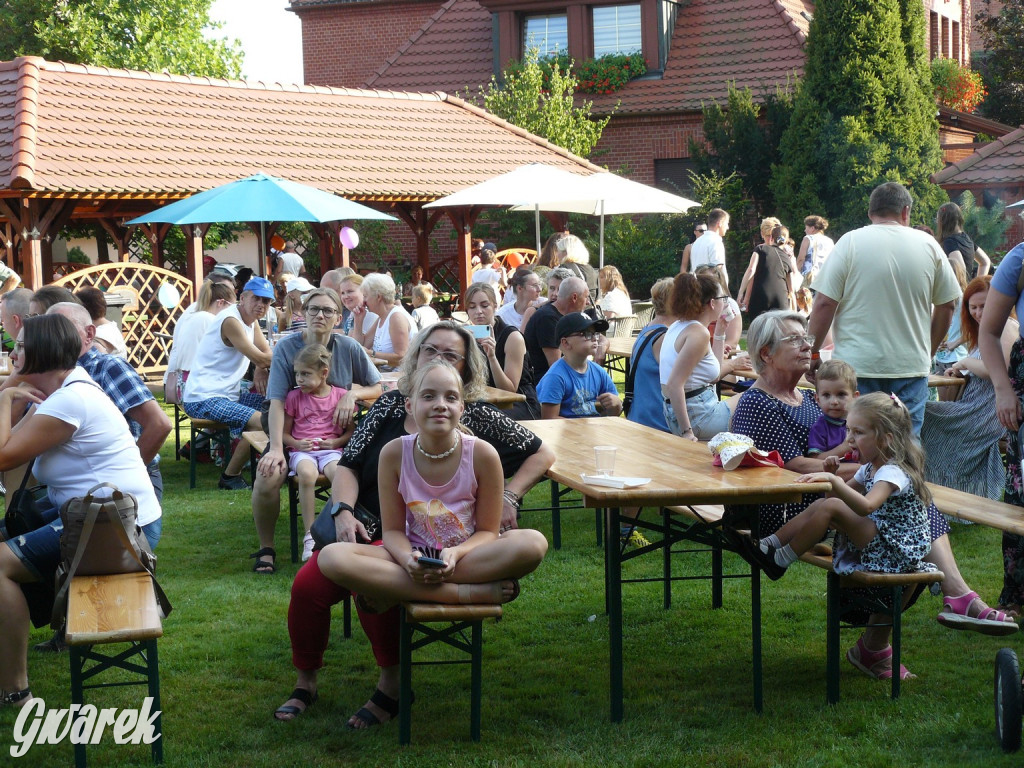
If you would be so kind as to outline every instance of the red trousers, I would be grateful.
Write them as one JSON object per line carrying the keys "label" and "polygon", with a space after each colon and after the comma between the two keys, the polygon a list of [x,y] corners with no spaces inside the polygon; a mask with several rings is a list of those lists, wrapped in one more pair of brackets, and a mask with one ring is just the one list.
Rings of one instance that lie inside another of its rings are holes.
{"label": "red trousers", "polygon": [[[333,582],[321,573],[318,563],[319,550],[300,569],[293,582],[288,612],[288,628],[292,649],[293,666],[302,671],[318,670],[323,666],[323,656],[329,642],[331,607],[350,595],[349,590]],[[370,641],[378,667],[396,666],[399,662],[400,608],[396,606],[382,613],[374,614],[357,611],[361,625]]]}

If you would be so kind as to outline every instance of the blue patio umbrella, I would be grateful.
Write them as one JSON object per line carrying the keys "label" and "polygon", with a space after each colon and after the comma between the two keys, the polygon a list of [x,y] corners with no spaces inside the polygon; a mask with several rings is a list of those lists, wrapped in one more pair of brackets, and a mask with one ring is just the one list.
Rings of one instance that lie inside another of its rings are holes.
{"label": "blue patio umbrella", "polygon": [[287,222],[294,221],[321,223],[342,220],[397,220],[395,217],[347,199],[310,186],[267,175],[262,172],[191,196],[130,220],[127,225],[162,223],[183,225],[242,221],[247,222],[261,222],[261,242],[265,242],[265,224],[269,221]]}
{"label": "blue patio umbrella", "polygon": [[261,173],[253,175],[186,198],[129,221],[129,225],[154,223],[189,224],[242,221],[251,222],[284,221],[323,222],[354,219],[398,220],[393,216],[316,188]]}

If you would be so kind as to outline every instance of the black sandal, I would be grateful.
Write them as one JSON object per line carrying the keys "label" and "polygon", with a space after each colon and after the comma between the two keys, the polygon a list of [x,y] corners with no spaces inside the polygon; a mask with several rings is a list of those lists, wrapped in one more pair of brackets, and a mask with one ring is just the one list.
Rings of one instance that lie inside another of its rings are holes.
{"label": "black sandal", "polygon": [[[276,551],[271,547],[265,547],[250,555],[250,559],[256,558],[252,570],[257,573],[268,575],[276,573]],[[267,562],[259,559],[267,556],[271,557],[271,561]]]}
{"label": "black sandal", "polygon": [[13,706],[26,699],[31,696],[31,689],[28,688],[17,691],[9,692],[0,689],[0,706]]}
{"label": "black sandal", "polygon": [[[274,720],[285,722],[293,720],[302,714],[317,701],[319,695],[315,692],[311,693],[307,689],[296,688],[291,693],[288,700],[295,699],[303,703],[303,709],[293,705],[285,704],[277,708],[273,714]],[[290,717],[279,717],[282,714]]]}
{"label": "black sandal", "polygon": [[[377,688],[369,700],[389,716],[389,720],[395,718],[399,713],[399,701]],[[346,727],[350,730],[361,730],[382,724],[381,720],[371,711],[365,707],[361,707],[352,717],[359,720],[364,724],[363,728],[354,727],[350,722],[346,722]]]}

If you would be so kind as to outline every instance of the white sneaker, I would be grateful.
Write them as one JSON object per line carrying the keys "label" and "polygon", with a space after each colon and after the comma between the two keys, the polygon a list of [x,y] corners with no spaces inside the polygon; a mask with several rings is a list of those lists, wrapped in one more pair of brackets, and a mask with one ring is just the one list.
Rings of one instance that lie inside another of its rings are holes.
{"label": "white sneaker", "polygon": [[314,545],[314,541],[309,531],[307,531],[303,540],[303,545],[302,562],[308,561],[311,557]]}

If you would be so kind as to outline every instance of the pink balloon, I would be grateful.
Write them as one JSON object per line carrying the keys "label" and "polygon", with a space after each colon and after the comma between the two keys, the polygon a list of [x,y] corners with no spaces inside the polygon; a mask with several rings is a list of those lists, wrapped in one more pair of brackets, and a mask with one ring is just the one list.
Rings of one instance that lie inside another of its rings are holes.
{"label": "pink balloon", "polygon": [[349,227],[343,227],[340,231],[339,238],[342,245],[349,249],[353,249],[357,247],[359,243],[359,237],[356,231]]}

